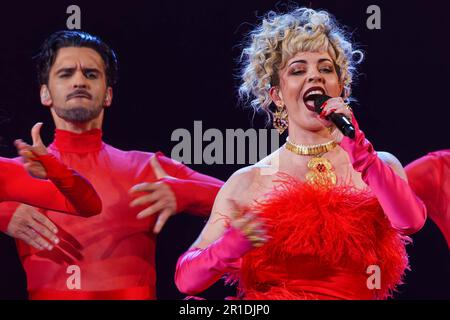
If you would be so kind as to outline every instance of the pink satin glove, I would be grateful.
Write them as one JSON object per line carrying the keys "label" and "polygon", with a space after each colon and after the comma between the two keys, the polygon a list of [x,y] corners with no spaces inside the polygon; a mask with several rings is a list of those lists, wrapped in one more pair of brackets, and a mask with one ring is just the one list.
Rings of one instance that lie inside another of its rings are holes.
{"label": "pink satin glove", "polygon": [[226,273],[239,270],[241,260],[239,259],[253,248],[252,242],[237,228],[229,227],[221,238],[212,243],[207,247],[203,249],[195,248],[190,249],[179,258],[176,266],[175,283],[180,292],[190,295],[195,295],[205,290],[221,278]]}
{"label": "pink satin glove", "polygon": [[423,203],[414,193],[407,182],[395,173],[392,168],[381,160],[371,144],[365,137],[364,133],[360,130],[357,121],[353,115],[352,122],[355,128],[355,139],[353,140],[347,137],[343,138],[339,145],[349,154],[354,169],[362,174],[362,179],[370,188],[377,198],[392,226],[404,234],[411,234],[420,230],[424,224],[426,219],[426,209]]}

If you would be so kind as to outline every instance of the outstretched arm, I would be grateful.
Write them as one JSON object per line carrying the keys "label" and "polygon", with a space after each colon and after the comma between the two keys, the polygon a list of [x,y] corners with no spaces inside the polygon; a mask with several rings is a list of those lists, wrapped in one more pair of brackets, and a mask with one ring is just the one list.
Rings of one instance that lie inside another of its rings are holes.
{"label": "outstretched arm", "polygon": [[[153,179],[158,180],[155,182],[143,182],[131,187],[130,194],[139,196],[131,202],[130,206],[148,206],[137,215],[138,219],[146,218],[157,213],[158,217],[153,231],[158,234],[163,226],[171,216],[184,211],[206,217],[210,214],[216,196],[223,183],[219,180],[199,173],[178,162],[164,156],[160,153],[156,153],[150,159],[148,167],[145,172],[150,172]],[[145,174],[143,179],[146,179]]]}
{"label": "outstretched arm", "polygon": [[450,208],[449,204],[450,200],[450,150],[441,150],[443,151],[434,152],[416,160],[406,166],[406,170],[411,187],[426,205],[428,211],[428,215],[437,225],[442,232],[450,249]]}
{"label": "outstretched arm", "polygon": [[421,229],[425,222],[426,218],[426,210],[424,205],[421,200],[417,197],[409,185],[407,181],[406,175],[399,161],[393,156],[387,153],[377,153],[370,142],[366,139],[364,133],[360,130],[357,122],[353,114],[346,107],[341,98],[334,98],[327,101],[324,114],[325,117],[332,112],[342,113],[351,119],[355,129],[355,138],[351,139],[342,135],[337,129],[333,132],[339,134],[335,138],[340,145],[349,155],[353,167],[356,171],[360,172],[363,180],[370,188],[377,198],[392,226],[400,232],[404,234],[411,234],[416,232]]}
{"label": "outstretched arm", "polygon": [[73,171],[63,165],[52,155],[48,154],[39,158],[44,163],[49,173],[49,181],[33,178],[29,174],[25,169],[23,165],[14,160],[6,159],[0,159],[1,172],[0,197],[2,201],[13,201],[27,204],[46,209],[84,216],[91,216],[100,213],[101,209],[101,201],[94,189],[89,182]]}
{"label": "outstretched arm", "polygon": [[[173,176],[177,179],[166,179],[162,178],[162,181],[166,182],[175,193],[177,201],[177,212],[186,211],[198,215],[206,217],[210,215],[214,201],[220,189],[224,184],[221,180],[202,174],[191,169],[185,165],[166,158],[167,159],[174,163],[177,169]],[[163,157],[160,154],[159,157]]]}
{"label": "outstretched arm", "polygon": [[[21,202],[48,209],[70,213],[88,217],[100,213],[102,208],[101,200],[92,185],[85,179],[76,172],[63,164],[54,156],[48,153],[40,137],[39,132],[42,124],[38,123],[32,129],[33,147],[20,140],[16,140],[15,144],[24,161],[24,166],[12,160],[3,163],[10,168],[6,172],[4,178],[5,186],[2,199],[6,200]],[[37,178],[51,180],[47,181],[37,179],[33,179],[30,175]]]}
{"label": "outstretched arm", "polygon": [[233,194],[239,191],[239,180],[232,177],[224,186],[219,193],[214,204],[213,210],[208,222],[199,237],[189,250],[178,259],[175,277],[175,283],[180,291],[187,294],[193,295],[203,291],[220,279],[226,273],[239,270],[241,258],[255,246],[261,246],[266,240],[266,234],[261,222],[251,213],[244,213],[235,200]]}

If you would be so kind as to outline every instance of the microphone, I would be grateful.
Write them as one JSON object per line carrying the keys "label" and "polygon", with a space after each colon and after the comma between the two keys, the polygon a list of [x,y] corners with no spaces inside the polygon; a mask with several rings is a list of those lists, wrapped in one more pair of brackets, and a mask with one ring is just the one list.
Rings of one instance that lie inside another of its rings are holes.
{"label": "microphone", "polygon": [[[345,115],[340,113],[332,113],[326,117],[331,120],[342,133],[349,138],[354,139],[355,135],[355,129],[353,125]],[[315,112],[320,114],[322,110],[322,105],[328,100],[332,98],[325,95],[314,95],[314,100]]]}

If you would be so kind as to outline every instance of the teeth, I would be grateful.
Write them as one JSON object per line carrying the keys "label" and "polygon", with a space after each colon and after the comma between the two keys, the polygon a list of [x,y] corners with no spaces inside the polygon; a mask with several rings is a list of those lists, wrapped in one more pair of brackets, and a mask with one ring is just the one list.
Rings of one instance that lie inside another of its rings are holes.
{"label": "teeth", "polygon": [[315,94],[319,94],[319,95],[323,94],[323,91],[319,90],[314,90],[310,92],[305,96],[308,97],[311,95]]}

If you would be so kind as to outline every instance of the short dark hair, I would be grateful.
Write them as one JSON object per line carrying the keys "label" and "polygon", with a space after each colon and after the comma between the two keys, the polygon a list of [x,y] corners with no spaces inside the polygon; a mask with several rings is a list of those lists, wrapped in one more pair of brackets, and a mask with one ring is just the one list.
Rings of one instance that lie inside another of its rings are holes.
{"label": "short dark hair", "polygon": [[85,32],[69,30],[62,30],[54,33],[45,40],[40,49],[40,52],[35,56],[39,85],[48,84],[50,70],[55,61],[59,49],[66,47],[86,47],[95,50],[102,58],[104,62],[107,85],[110,86],[114,85],[118,79],[118,63],[116,55],[112,49],[104,42],[100,38]]}

